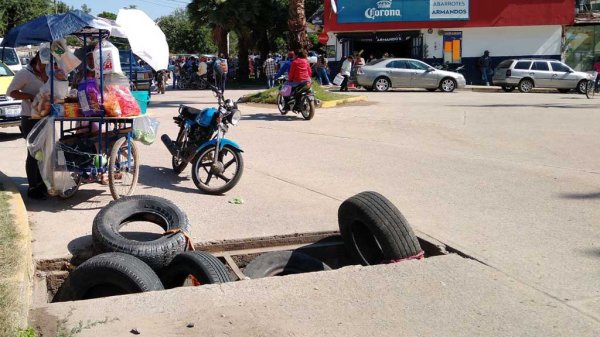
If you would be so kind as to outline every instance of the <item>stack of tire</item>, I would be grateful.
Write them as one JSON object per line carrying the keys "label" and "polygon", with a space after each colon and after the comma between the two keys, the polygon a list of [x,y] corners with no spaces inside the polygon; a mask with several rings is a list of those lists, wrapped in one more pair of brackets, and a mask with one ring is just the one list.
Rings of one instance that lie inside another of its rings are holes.
{"label": "stack of tire", "polygon": [[[65,281],[54,298],[54,302],[72,301],[168,289],[182,286],[191,280],[194,285],[198,285],[229,282],[231,278],[228,270],[217,258],[206,252],[194,251],[185,251],[192,246],[189,241],[190,225],[186,214],[172,202],[162,198],[151,196],[130,196],[112,202],[98,213],[94,220],[92,233],[94,250],[101,253],[78,266]],[[126,238],[118,231],[127,224],[135,221],[144,221],[160,225],[166,233],[159,238],[151,241],[137,241]]]}
{"label": "stack of tire", "polygon": [[[424,258],[424,253],[412,228],[400,211],[386,198],[377,192],[362,192],[344,201],[338,209],[338,220],[340,232],[347,251],[351,256],[354,262],[365,266],[378,264],[393,263]],[[244,274],[251,279],[258,278],[324,271],[331,269],[327,264],[313,257],[298,251],[278,251],[260,255],[249,263],[244,270]]]}

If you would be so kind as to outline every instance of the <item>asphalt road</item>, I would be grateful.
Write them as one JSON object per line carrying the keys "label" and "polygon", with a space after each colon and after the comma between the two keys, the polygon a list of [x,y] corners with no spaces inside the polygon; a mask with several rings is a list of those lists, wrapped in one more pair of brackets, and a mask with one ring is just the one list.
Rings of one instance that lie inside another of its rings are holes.
{"label": "asphalt road", "polygon": [[[200,195],[191,180],[189,167],[180,177],[170,171],[170,156],[161,143],[141,147],[142,167],[138,193],[157,195],[172,199],[187,212],[193,223],[192,236],[196,242],[201,242],[337,229],[337,207],[342,200],[364,190],[378,191],[393,201],[416,229],[466,253],[507,275],[516,282],[561,301],[596,319],[600,320],[600,158],[600,100],[591,101],[577,94],[540,94],[459,92],[452,94],[404,91],[391,93],[368,93],[369,103],[331,109],[318,109],[314,121],[304,121],[296,115],[281,117],[273,106],[243,105],[244,120],[227,135],[244,148],[245,172],[239,185],[224,196]],[[73,199],[28,203],[34,234],[34,258],[45,259],[67,256],[90,243],[92,217],[111,199],[106,186],[86,185]],[[180,103],[201,107],[215,105],[215,99],[209,92],[185,91],[153,96],[150,113],[161,121],[160,132],[176,137],[175,125],[170,121]],[[0,132],[1,170],[24,186],[24,141]],[[227,96],[237,98],[246,92],[229,90]],[[244,205],[228,203],[235,197],[242,197]]]}

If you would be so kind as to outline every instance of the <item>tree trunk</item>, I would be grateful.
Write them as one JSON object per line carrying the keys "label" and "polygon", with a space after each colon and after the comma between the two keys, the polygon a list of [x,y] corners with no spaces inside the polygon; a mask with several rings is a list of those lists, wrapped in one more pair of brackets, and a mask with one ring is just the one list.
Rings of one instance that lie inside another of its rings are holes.
{"label": "tree trunk", "polygon": [[307,34],[307,27],[305,9],[305,0],[290,0],[288,12],[289,17],[288,21],[289,35],[289,46],[290,50],[309,49],[310,43]]}
{"label": "tree trunk", "polygon": [[227,39],[228,31],[221,26],[217,25],[217,26],[213,27],[212,33],[213,37],[214,40],[217,45],[218,49],[218,55],[223,54],[227,58],[229,57],[227,47]]}
{"label": "tree trunk", "polygon": [[244,32],[239,32],[239,37],[238,44],[239,50],[238,54],[239,62],[239,67],[237,73],[237,77],[238,81],[245,82],[243,81],[248,81],[249,77],[249,63],[248,59],[249,55],[249,44],[250,46],[248,34],[244,34]]}

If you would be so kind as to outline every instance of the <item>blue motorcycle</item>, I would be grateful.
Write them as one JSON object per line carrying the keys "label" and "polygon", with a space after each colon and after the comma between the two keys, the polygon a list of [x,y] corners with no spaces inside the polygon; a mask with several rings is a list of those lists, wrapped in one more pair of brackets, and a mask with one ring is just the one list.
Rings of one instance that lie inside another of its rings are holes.
{"label": "blue motorcycle", "polygon": [[243,164],[242,151],[239,145],[229,139],[223,138],[229,129],[229,125],[237,126],[241,118],[241,113],[238,109],[237,103],[230,99],[224,99],[223,94],[213,85],[206,83],[206,85],[214,91],[218,99],[218,108],[197,109],[184,105],[180,106],[178,116],[173,118],[175,122],[180,128],[177,138],[174,142],[168,135],[164,135],[160,138],[172,155],[172,164],[174,172],[179,174],[186,168],[188,164],[192,162],[192,178],[198,189],[207,194],[222,194],[232,189],[240,181],[243,171]]}

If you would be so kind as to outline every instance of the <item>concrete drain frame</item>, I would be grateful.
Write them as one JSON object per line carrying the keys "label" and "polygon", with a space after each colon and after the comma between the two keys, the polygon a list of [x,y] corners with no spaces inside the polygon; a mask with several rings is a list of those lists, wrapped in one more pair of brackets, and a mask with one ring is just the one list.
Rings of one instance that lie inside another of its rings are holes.
{"label": "concrete drain frame", "polygon": [[[247,239],[197,244],[193,245],[196,250],[210,252],[225,264],[229,270],[233,281],[247,279],[241,270],[253,259],[264,253],[279,251],[299,251],[324,262],[334,270],[346,266],[356,265],[347,253],[340,235],[338,231],[329,231]],[[40,261],[36,261],[36,266],[33,289],[33,308],[48,305],[64,281],[75,267],[94,255],[91,249],[87,251],[82,251],[70,258]],[[417,232],[417,237],[422,248],[425,252],[425,258],[442,255],[457,254],[466,258],[472,258],[459,251],[448,246],[425,234]]]}

